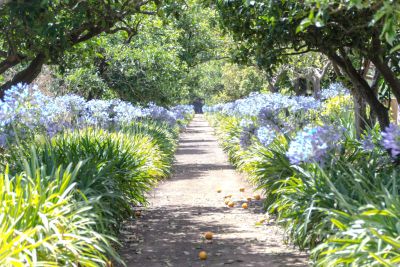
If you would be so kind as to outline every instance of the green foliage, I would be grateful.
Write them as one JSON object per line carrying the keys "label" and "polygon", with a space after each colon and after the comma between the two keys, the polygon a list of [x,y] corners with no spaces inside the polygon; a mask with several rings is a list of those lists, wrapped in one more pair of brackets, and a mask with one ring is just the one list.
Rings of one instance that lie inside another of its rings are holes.
{"label": "green foliage", "polygon": [[[280,66],[290,63],[290,56],[311,52],[315,52],[325,55],[335,66],[336,72],[340,77],[342,73],[353,85],[353,92],[363,98],[377,116],[381,127],[385,128],[389,123],[387,109],[378,99],[365,75],[368,71],[371,61],[382,76],[398,100],[400,99],[400,83],[396,72],[399,65],[399,60],[393,51],[399,40],[399,32],[392,29],[398,27],[397,15],[390,15],[389,8],[391,1],[373,1],[373,5],[369,2],[349,1],[353,4],[345,4],[341,1],[279,1],[265,0],[261,1],[219,0],[217,4],[223,26],[231,32],[237,44],[238,51],[235,55],[237,61],[245,63],[254,62],[267,71],[272,72]],[[378,35],[383,32],[388,33],[390,37],[389,43]],[[377,19],[380,13],[390,16],[389,20]],[[324,11],[314,14],[320,8]],[[399,5],[394,5],[397,9]]]}
{"label": "green foliage", "polygon": [[227,102],[242,98],[252,92],[258,92],[264,89],[266,81],[261,71],[255,67],[243,67],[233,64],[225,64],[222,69],[222,73],[221,82],[223,89],[210,100],[207,101],[210,103],[216,103]]}
{"label": "green foliage", "polygon": [[285,155],[288,148],[288,140],[283,136],[278,136],[268,148],[264,146],[257,144],[252,147],[247,156],[242,159],[246,167],[246,171],[249,173],[252,180],[264,193],[266,197],[264,204],[267,209],[271,207],[276,202],[277,196],[277,190],[282,186],[278,183],[296,172],[291,166]]}
{"label": "green foliage", "polygon": [[182,48],[179,52],[179,58],[186,63],[189,68],[214,60],[218,60],[226,58],[228,55],[228,50],[232,45],[232,40],[228,36],[224,36],[221,29],[218,26],[218,17],[214,9],[206,7],[199,1],[189,0],[189,8],[183,6],[178,19],[176,21],[176,28],[180,33],[177,40]]}
{"label": "green foliage", "polygon": [[[229,39],[224,37],[217,23],[214,9],[204,7],[195,1],[191,1],[187,6],[177,4],[172,16],[167,16],[172,11],[165,11],[165,16],[138,17],[133,21],[134,29],[131,35],[124,31],[112,36],[103,36],[78,45],[65,56],[60,67],[61,76],[66,75],[67,81],[72,79],[83,81],[85,72],[76,70],[88,70],[90,74],[95,76],[88,81],[100,81],[104,84],[120,98],[131,102],[144,104],[154,102],[159,105],[168,105],[193,101],[195,91],[203,91],[198,85],[199,79],[208,78],[201,71],[201,65],[226,58]],[[78,93],[84,96],[88,95],[88,89],[81,85]],[[69,89],[76,92],[74,86]],[[74,76],[77,74],[82,77]]]}
{"label": "green foliage", "polygon": [[[349,265],[358,266],[396,266],[399,264],[400,248],[399,238],[400,206],[399,207],[400,200],[397,192],[391,192],[387,190],[379,191],[379,195],[377,203],[362,206],[352,213],[336,212],[335,216],[331,219],[337,230],[337,232],[312,251],[317,260],[317,266],[345,266]],[[395,177],[398,174],[391,174]]]}
{"label": "green foliage", "polygon": [[[352,125],[347,123],[348,116],[345,110],[340,114],[328,108],[325,116],[331,116],[337,120],[342,116],[341,125],[349,125],[342,150],[332,154],[329,161],[319,165],[315,163],[304,163],[300,166],[291,165],[286,155],[290,136],[279,135],[267,148],[254,139],[251,146],[245,151],[241,150],[238,139],[240,135],[240,129],[236,118],[222,115],[206,115],[215,128],[224,148],[233,162],[250,176],[251,180],[265,195],[265,207],[269,213],[276,215],[279,221],[284,227],[290,241],[304,249],[312,249],[312,258],[317,266],[396,266],[399,262],[399,227],[400,223],[399,210],[399,183],[398,166],[392,164],[390,159],[383,149],[376,148],[371,151],[365,150],[356,138]],[[330,108],[350,102],[344,98],[337,98],[325,103]],[[371,129],[370,133],[375,140],[378,136],[378,129]]]}
{"label": "green foliage", "polygon": [[[65,52],[77,45],[103,33],[111,33],[121,30],[121,23],[126,31],[131,31],[131,23],[134,19],[133,15],[139,16],[144,12],[156,13],[157,4],[161,2],[155,1],[134,2],[106,1],[89,0],[84,2],[74,0],[72,1],[8,1],[0,6],[0,29],[0,53],[1,63],[0,74],[14,67],[29,64],[25,70],[21,71],[0,88],[4,90],[11,85],[20,82],[31,83],[40,72],[42,66],[46,63],[59,64]],[[167,5],[168,0],[162,3]]]}
{"label": "green foliage", "polygon": [[[70,71],[63,79],[65,90],[68,93],[79,94],[87,99],[107,99],[112,98],[112,93],[107,84],[101,79],[93,68],[78,68]],[[52,87],[57,93],[61,93],[59,84]]]}
{"label": "green foliage", "polygon": [[234,117],[229,117],[221,115],[215,115],[218,117],[211,117],[213,116],[208,117],[209,120],[212,126],[216,128],[216,133],[220,138],[221,145],[224,151],[226,152],[231,163],[237,166],[240,162],[241,153],[240,142],[239,138],[241,131],[239,125],[240,121]]}
{"label": "green foliage", "polygon": [[172,163],[177,144],[178,137],[179,131],[177,128],[171,129],[169,125],[166,123],[150,120],[144,120],[146,121],[135,122],[129,125],[124,126],[120,131],[126,134],[133,135],[138,135],[151,136],[156,143],[160,150],[163,154],[166,161]]}
{"label": "green foliage", "polygon": [[169,175],[178,139],[179,126],[172,127],[165,123],[148,119],[127,124],[120,129],[108,130],[89,128],[66,132],[57,135],[49,140],[37,134],[32,140],[22,140],[16,145],[7,149],[7,155],[4,159],[9,165],[0,176],[0,256],[0,266],[23,266],[27,264],[37,266],[70,266],[78,264],[84,266],[106,266],[110,259],[121,261],[113,248],[117,243],[116,236],[123,221],[133,216],[133,207],[146,205],[146,194],[156,183],[160,179]]}
{"label": "green foliage", "polygon": [[33,152],[29,162],[25,160],[23,171],[11,176],[7,168],[0,176],[0,266],[73,266],[77,264],[84,266],[106,266],[109,255],[118,259],[110,243],[115,241],[115,239],[99,233],[94,230],[97,220],[92,211],[94,200],[88,200],[76,201],[75,195],[79,194],[74,181],[79,180],[80,162],[74,167],[70,164],[66,169],[57,166],[54,161],[46,162],[47,166],[39,164]]}
{"label": "green foliage", "polygon": [[[164,177],[168,174],[174,149],[176,143],[171,136],[166,140],[162,140],[166,137],[165,130],[160,127],[155,126],[155,123],[149,123],[150,127],[145,130],[146,124],[131,127],[123,132],[109,132],[99,129],[88,129],[70,132],[54,137],[51,142],[39,140],[36,145],[40,162],[45,165],[49,161],[54,161],[61,165],[74,164],[83,161],[83,165],[78,174],[77,187],[88,199],[98,199],[96,208],[99,215],[99,229],[103,232],[107,232],[111,229],[117,230],[122,221],[132,215],[132,205],[141,205],[146,203],[145,194],[156,183],[157,179]],[[159,142],[162,142],[163,149],[171,148],[172,152],[165,154],[160,150]],[[17,162],[20,155],[17,149],[17,153],[13,155],[13,162]],[[25,153],[30,152],[26,149]]]}
{"label": "green foliage", "polygon": [[[326,25],[326,19],[332,7],[339,5],[343,5],[350,9],[356,9],[361,10],[373,7],[374,15],[370,21],[370,24],[382,24],[383,26],[380,35],[381,38],[386,40],[392,46],[398,37],[398,28],[400,24],[400,16],[399,12],[400,8],[400,4],[389,0],[383,1],[370,1],[366,2],[362,1],[348,1],[338,0],[334,1],[318,0],[310,0],[305,2],[312,8],[308,18],[303,20],[302,25],[299,29],[300,30],[310,25]],[[391,51],[394,52],[400,49],[400,45],[398,45]]]}

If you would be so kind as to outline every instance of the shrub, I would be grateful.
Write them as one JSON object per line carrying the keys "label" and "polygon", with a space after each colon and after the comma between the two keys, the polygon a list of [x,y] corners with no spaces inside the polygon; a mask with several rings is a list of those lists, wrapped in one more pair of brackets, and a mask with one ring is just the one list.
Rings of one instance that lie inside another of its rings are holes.
{"label": "shrub", "polygon": [[[76,265],[89,266],[106,265],[109,256],[119,259],[109,243],[116,240],[108,236],[99,233],[94,230],[96,222],[92,209],[94,202],[90,200],[76,201],[75,194],[78,194],[76,183],[72,182],[79,179],[77,176],[80,170],[80,163],[75,168],[70,164],[67,168],[57,167],[54,162],[46,162],[52,167],[40,165],[33,155],[30,164],[25,160],[23,171],[11,176],[8,169],[0,174],[0,266],[72,266]],[[52,169],[51,173],[47,169]]]}
{"label": "shrub", "polygon": [[[277,108],[269,101],[263,101],[269,97],[255,95],[243,100],[207,108],[209,112],[206,116],[210,122],[214,126],[224,148],[232,162],[241,170],[249,174],[252,182],[265,193],[265,207],[268,212],[276,215],[279,223],[283,225],[290,241],[304,249],[312,248],[312,258],[317,266],[396,266],[400,264],[400,219],[398,162],[399,128],[391,124],[381,135],[378,126],[368,129],[360,139],[356,136],[353,124],[354,118],[349,111],[352,104],[349,96],[335,96],[322,103],[323,110],[319,109],[304,110],[308,115],[304,113],[308,127],[298,123],[283,130],[278,127],[275,134],[269,131],[278,119],[289,122],[298,116],[290,111],[283,117],[282,106],[278,100]],[[321,125],[327,121],[334,125]],[[259,134],[257,127],[264,130]],[[304,103],[308,105],[307,98]]]}
{"label": "shrub", "polygon": [[[337,205],[329,210],[329,218],[334,228],[333,233],[321,244],[313,250],[313,255],[318,266],[397,266],[400,261],[400,245],[399,241],[400,231],[400,204],[398,183],[400,179],[396,169],[388,168],[380,169],[376,172],[369,170],[365,171],[366,164],[360,164],[356,165],[343,163],[345,171],[343,176],[347,183],[337,183],[329,182],[330,189],[337,201]],[[365,167],[358,170],[358,166]],[[327,175],[325,179],[331,179]],[[354,179],[349,180],[350,176]]]}
{"label": "shrub", "polygon": [[[56,162],[61,165],[76,164],[83,160],[83,166],[79,171],[76,182],[78,189],[88,198],[96,201],[96,207],[99,218],[98,228],[102,232],[107,232],[111,229],[117,230],[122,221],[132,215],[132,205],[141,205],[146,203],[145,193],[156,183],[157,179],[166,175],[169,162],[165,157],[152,137],[143,133],[133,133],[111,132],[100,129],[89,128],[84,130],[69,132],[54,137],[49,141],[38,138],[36,148],[40,162],[47,167],[48,162]],[[11,162],[18,162],[18,158],[21,157],[20,153],[15,153]],[[30,150],[25,148],[25,156],[29,154]]]}

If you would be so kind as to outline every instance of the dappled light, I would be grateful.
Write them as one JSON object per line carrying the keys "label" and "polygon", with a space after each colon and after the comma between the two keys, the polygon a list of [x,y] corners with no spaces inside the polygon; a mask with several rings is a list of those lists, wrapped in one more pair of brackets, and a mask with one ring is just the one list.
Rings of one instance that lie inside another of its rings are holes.
{"label": "dappled light", "polygon": [[291,0],[78,0],[26,1],[0,0],[0,266],[9,267],[101,267],[141,266],[146,267],[232,266],[243,267],[297,266],[340,267],[400,266],[400,0],[309,0],[305,1]]}

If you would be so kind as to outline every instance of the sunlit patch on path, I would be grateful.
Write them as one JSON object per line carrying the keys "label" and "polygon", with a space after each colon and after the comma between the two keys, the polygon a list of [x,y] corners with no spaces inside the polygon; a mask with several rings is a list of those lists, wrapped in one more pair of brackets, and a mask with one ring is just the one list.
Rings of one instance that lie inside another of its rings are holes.
{"label": "sunlit patch on path", "polygon": [[[161,266],[273,266],[307,266],[307,256],[284,244],[282,232],[275,224],[257,223],[264,218],[261,208],[261,201],[250,201],[247,209],[242,209],[242,204],[253,195],[252,189],[227,161],[226,157],[217,142],[212,130],[202,116],[196,115],[186,132],[182,134],[176,157],[173,176],[158,186],[152,193],[149,199],[151,205],[142,212],[141,217],[127,224],[121,235],[123,246],[121,253],[128,266],[140,266],[144,267]],[[225,195],[231,195],[236,207],[230,208],[225,205],[224,200]],[[198,257],[199,251],[207,251],[207,260],[200,261]],[[212,240],[206,240],[203,234],[208,231],[214,233]],[[240,192],[239,188],[244,188],[244,192]],[[221,189],[221,193],[217,193],[217,189]]]}

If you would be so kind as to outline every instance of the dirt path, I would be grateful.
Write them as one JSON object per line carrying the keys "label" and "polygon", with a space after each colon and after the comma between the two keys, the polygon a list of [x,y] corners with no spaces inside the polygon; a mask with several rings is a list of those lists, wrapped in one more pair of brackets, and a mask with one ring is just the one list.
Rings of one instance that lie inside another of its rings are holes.
{"label": "dirt path", "polygon": [[[255,225],[263,216],[260,202],[251,202],[249,209],[245,210],[241,208],[244,198],[253,194],[252,189],[227,161],[225,154],[219,146],[211,128],[201,115],[197,115],[181,137],[174,167],[174,173],[172,177],[159,185],[152,193],[149,200],[151,204],[143,213],[141,218],[129,223],[123,231],[123,241],[124,245],[121,253],[128,266],[152,267],[161,266],[175,266],[179,267],[200,266],[306,266],[307,257],[290,247],[285,246],[282,239],[282,234],[278,227],[272,224]],[[225,206],[223,196],[231,193],[237,204],[233,209]],[[205,241],[202,234],[207,231],[212,231],[215,238],[211,241]],[[202,250],[208,251],[208,259],[204,261],[198,260],[198,253]],[[244,193],[239,192],[240,187],[246,188]],[[216,188],[221,188],[223,193],[217,193]]]}

